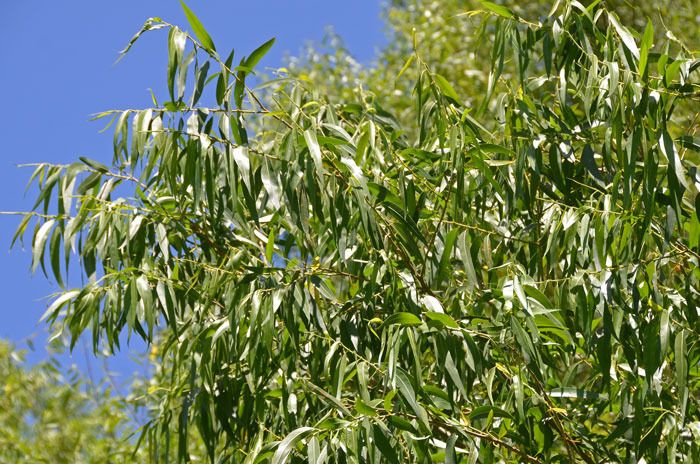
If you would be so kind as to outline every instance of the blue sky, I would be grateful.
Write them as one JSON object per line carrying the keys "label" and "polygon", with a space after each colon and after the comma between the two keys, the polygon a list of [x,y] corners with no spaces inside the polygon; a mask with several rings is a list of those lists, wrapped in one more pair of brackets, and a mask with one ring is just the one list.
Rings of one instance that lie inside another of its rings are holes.
{"label": "blue sky", "polygon": [[[0,17],[0,87],[3,91],[3,107],[0,114],[0,211],[24,211],[32,207],[33,194],[22,195],[31,172],[30,168],[16,168],[17,164],[40,162],[70,163],[82,155],[108,164],[111,160],[111,132],[99,133],[105,123],[88,121],[92,114],[109,109],[144,108],[152,105],[149,87],[161,103],[166,100],[167,31],[162,30],[151,32],[142,37],[124,59],[114,66],[118,53],[149,17],[159,17],[186,30],[190,29],[178,0],[66,1],[44,1],[7,2]],[[260,64],[260,68],[281,68],[285,55],[298,55],[306,41],[322,39],[329,24],[342,37],[351,53],[361,62],[370,62],[383,41],[380,0],[357,0],[349,2],[315,0],[199,1],[189,0],[188,4],[205,26],[222,54],[227,54],[233,46],[239,59],[273,36],[277,38],[274,46]],[[9,252],[10,241],[21,217],[0,215],[0,292],[1,296],[0,336],[22,344],[26,338],[38,333],[34,340],[39,349],[27,357],[31,363],[45,358],[43,326],[37,323],[47,306],[44,297],[57,291],[59,287],[38,271],[34,277],[30,276],[31,253],[18,246]],[[133,367],[126,353],[109,362],[111,368],[124,373]],[[81,349],[77,348],[70,361],[84,367],[86,361]],[[132,348],[144,349],[138,344]]]}

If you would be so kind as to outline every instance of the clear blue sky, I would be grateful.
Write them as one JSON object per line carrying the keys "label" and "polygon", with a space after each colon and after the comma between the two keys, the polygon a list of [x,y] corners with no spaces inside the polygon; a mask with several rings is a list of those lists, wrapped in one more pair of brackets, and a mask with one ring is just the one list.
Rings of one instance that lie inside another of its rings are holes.
{"label": "clear blue sky", "polygon": [[[167,31],[161,30],[146,34],[123,60],[112,66],[122,48],[149,17],[156,17],[190,30],[178,0],[67,1],[61,2],[43,0],[30,2],[5,2],[0,21],[0,87],[3,98],[0,114],[0,211],[23,211],[31,208],[32,192],[24,198],[23,191],[32,170],[16,168],[17,164],[37,162],[70,163],[82,155],[108,164],[111,160],[111,132],[99,133],[103,122],[88,122],[91,114],[110,109],[141,108],[152,105],[148,89],[152,88],[161,102],[166,100]],[[282,67],[285,54],[297,55],[307,40],[321,40],[329,24],[344,40],[347,48],[361,62],[371,61],[378,46],[384,41],[379,0],[358,0],[351,2],[315,0],[200,1],[190,0],[188,4],[205,26],[222,54],[226,55],[233,46],[239,59],[273,36],[278,39],[259,67]],[[44,297],[59,290],[54,281],[47,282],[40,270],[32,279],[29,270],[32,255],[18,246],[8,252],[13,233],[21,218],[16,216],[0,216],[0,313],[0,336],[19,343],[44,328],[37,322],[47,307]],[[123,353],[110,363],[112,369],[124,372],[134,367]],[[70,362],[85,366],[85,360],[81,349],[76,349]],[[46,356],[42,348],[28,357],[31,363]],[[34,340],[38,348],[44,343],[46,336],[41,332]]]}

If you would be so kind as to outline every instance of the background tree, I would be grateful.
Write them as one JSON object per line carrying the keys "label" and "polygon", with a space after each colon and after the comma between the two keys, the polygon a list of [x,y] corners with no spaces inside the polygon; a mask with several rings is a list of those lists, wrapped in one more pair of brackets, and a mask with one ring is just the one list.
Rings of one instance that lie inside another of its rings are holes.
{"label": "background tree", "polygon": [[[465,12],[485,10],[479,0],[394,0],[386,4],[383,14],[386,24],[386,34],[390,45],[380,49],[375,65],[360,65],[343,46],[342,38],[330,33],[323,42],[310,44],[300,57],[291,59],[288,67],[293,74],[305,76],[312,80],[319,92],[341,100],[357,100],[359,83],[364,89],[363,97],[375,98],[379,105],[386,106],[408,128],[412,126],[413,86],[419,71],[414,66],[404,70],[404,79],[396,80],[408,57],[412,55],[415,41],[418,52],[431,69],[443,76],[449,81],[468,106],[481,99],[488,83],[489,71],[487,65],[491,59],[494,30],[492,21],[483,22],[484,15],[465,14]],[[678,46],[698,51],[700,33],[697,5],[692,1],[629,2],[618,0],[608,0],[601,3],[619,16],[621,23],[630,26],[633,31],[644,31],[648,17],[655,22],[654,43],[661,43],[669,40]],[[508,0],[496,3],[507,7],[520,17],[535,21],[545,19],[553,6],[562,3],[537,1],[521,2]],[[675,112],[673,117],[687,119],[680,123],[690,124],[695,114],[691,108]],[[508,76],[518,72],[513,62],[505,61],[503,75]],[[587,6],[593,2],[582,2]]]}
{"label": "background tree", "polygon": [[[168,365],[160,360],[155,344],[148,355],[136,358],[143,368],[121,382],[108,368],[108,353],[101,353],[94,359],[100,363],[84,372],[74,365],[68,366],[61,364],[59,355],[68,341],[55,339],[50,342],[49,358],[33,366],[28,366],[25,360],[26,350],[17,349],[11,342],[0,340],[0,388],[3,394],[0,400],[0,461],[16,463],[79,464],[147,462],[154,451],[138,442],[140,428],[159,415],[161,403],[160,389],[168,373]],[[206,450],[197,432],[188,435],[189,459],[194,462],[206,462]],[[158,454],[175,462],[178,450],[173,446],[167,446]],[[173,429],[166,432],[176,434],[177,430]],[[100,376],[99,382],[94,379],[95,375]],[[30,340],[28,346],[34,349]]]}
{"label": "background tree", "polygon": [[11,463],[78,463],[85,464],[110,462],[125,463],[147,459],[146,449],[134,450],[135,441],[127,439],[135,425],[133,404],[114,390],[114,386],[106,380],[97,386],[75,368],[63,369],[52,355],[48,360],[31,367],[23,363],[24,352],[5,341],[0,341],[0,385],[3,389],[0,398],[0,461]]}
{"label": "background tree", "polygon": [[[412,90],[396,94],[388,83],[368,92],[339,87],[329,94],[310,73],[284,73],[263,85],[269,93],[264,101],[244,84],[272,40],[240,60],[218,49],[196,16],[186,8],[192,35],[158,19],[149,20],[143,30],[168,29],[168,101],[151,109],[108,112],[115,126],[113,166],[84,158],[68,166],[39,165],[32,178],[41,187],[36,209],[19,226],[21,236],[34,217],[34,267],[44,266],[45,248],[55,277],[62,286],[62,257],[78,252],[88,284],[59,294],[47,311],[48,322],[74,340],[89,329],[96,347],[118,348],[120,332],[156,342],[164,371],[151,391],[160,404],[143,432],[152,461],[163,460],[175,445],[180,462],[190,460],[192,429],[196,429],[212,462],[514,462],[692,462],[698,459],[697,334],[698,256],[697,166],[700,143],[689,110],[697,105],[696,59],[677,41],[660,42],[650,21],[642,33],[629,28],[601,3],[562,2],[540,19],[484,1],[479,14],[456,10],[450,21],[476,22],[475,56],[459,51],[459,37],[443,56],[422,53],[431,36],[410,35],[412,50],[390,81],[409,82]],[[484,50],[490,50],[474,93],[466,92],[459,52],[469,64]]]}

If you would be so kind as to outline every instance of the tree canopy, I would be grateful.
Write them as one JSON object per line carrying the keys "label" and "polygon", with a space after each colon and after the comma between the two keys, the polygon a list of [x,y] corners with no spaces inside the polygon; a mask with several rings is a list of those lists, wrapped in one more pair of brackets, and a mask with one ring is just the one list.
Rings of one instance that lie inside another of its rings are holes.
{"label": "tree canopy", "polygon": [[[115,386],[107,380],[96,385],[75,367],[64,369],[52,354],[49,359],[31,367],[27,366],[24,360],[25,353],[6,341],[0,339],[0,381],[3,389],[0,398],[0,461],[21,464],[97,464],[106,462],[124,463],[147,459],[146,449],[134,452],[134,442],[127,439],[131,431],[128,427],[134,425],[134,403],[115,392]],[[140,389],[138,384],[132,384],[131,393],[135,393]]]}
{"label": "tree canopy", "polygon": [[[39,164],[31,178],[40,188],[35,208],[19,225],[18,238],[32,227],[33,268],[50,272],[64,290],[51,302],[44,319],[75,343],[82,333],[91,333],[94,349],[118,350],[123,331],[157,346],[160,368],[147,394],[154,407],[137,445],[154,462],[167,462],[171,452],[183,463],[205,453],[211,463],[362,462],[694,462],[700,458],[698,268],[700,233],[698,102],[697,58],[682,42],[649,20],[641,28],[618,9],[601,2],[558,1],[547,13],[481,1],[477,11],[451,1],[440,15],[425,1],[389,9],[400,48],[372,70],[356,66],[341,52],[295,63],[252,90],[247,83],[274,38],[242,58],[216,44],[198,18],[185,5],[190,33],[157,18],[149,19],[124,52],[144,33],[163,28],[168,34],[167,94],[148,109],[103,112],[114,128],[112,165],[85,158],[68,165]],[[78,255],[86,283],[72,288],[65,279],[70,255]]]}

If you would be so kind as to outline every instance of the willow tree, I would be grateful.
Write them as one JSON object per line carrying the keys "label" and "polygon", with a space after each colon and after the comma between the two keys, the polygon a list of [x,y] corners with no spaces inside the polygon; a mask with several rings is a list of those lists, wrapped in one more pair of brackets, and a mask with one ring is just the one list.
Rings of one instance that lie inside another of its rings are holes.
{"label": "willow tree", "polygon": [[153,18],[139,34],[155,29],[168,30],[167,102],[149,109],[105,112],[115,125],[112,166],[85,158],[67,166],[39,165],[31,179],[41,188],[36,207],[19,226],[20,237],[34,220],[34,267],[46,267],[63,287],[68,256],[78,254],[87,283],[57,294],[44,317],[53,328],[74,338],[91,331],[95,348],[118,349],[122,332],[158,345],[162,371],[149,393],[158,404],[138,443],[158,462],[175,448],[181,462],[191,460],[188,437],[199,434],[211,462],[507,462],[694,462],[700,459],[698,395],[698,267],[700,231],[697,165],[700,147],[695,124],[679,125],[675,116],[680,105],[698,108],[697,60],[676,41],[660,42],[650,21],[643,32],[627,27],[600,3],[559,2],[549,15],[534,23],[505,7],[484,1],[481,12],[463,12],[461,19],[481,17],[478,47],[490,47],[490,61],[481,65],[488,77],[478,99],[464,99],[457,84],[429,67],[430,58],[414,52],[394,79],[413,77],[411,121],[393,116],[391,99],[368,98],[360,88],[355,100],[326,97],[307,76],[280,75],[254,91],[245,83],[272,40],[238,61],[233,52],[220,55],[200,21],[185,7],[192,34]]}

